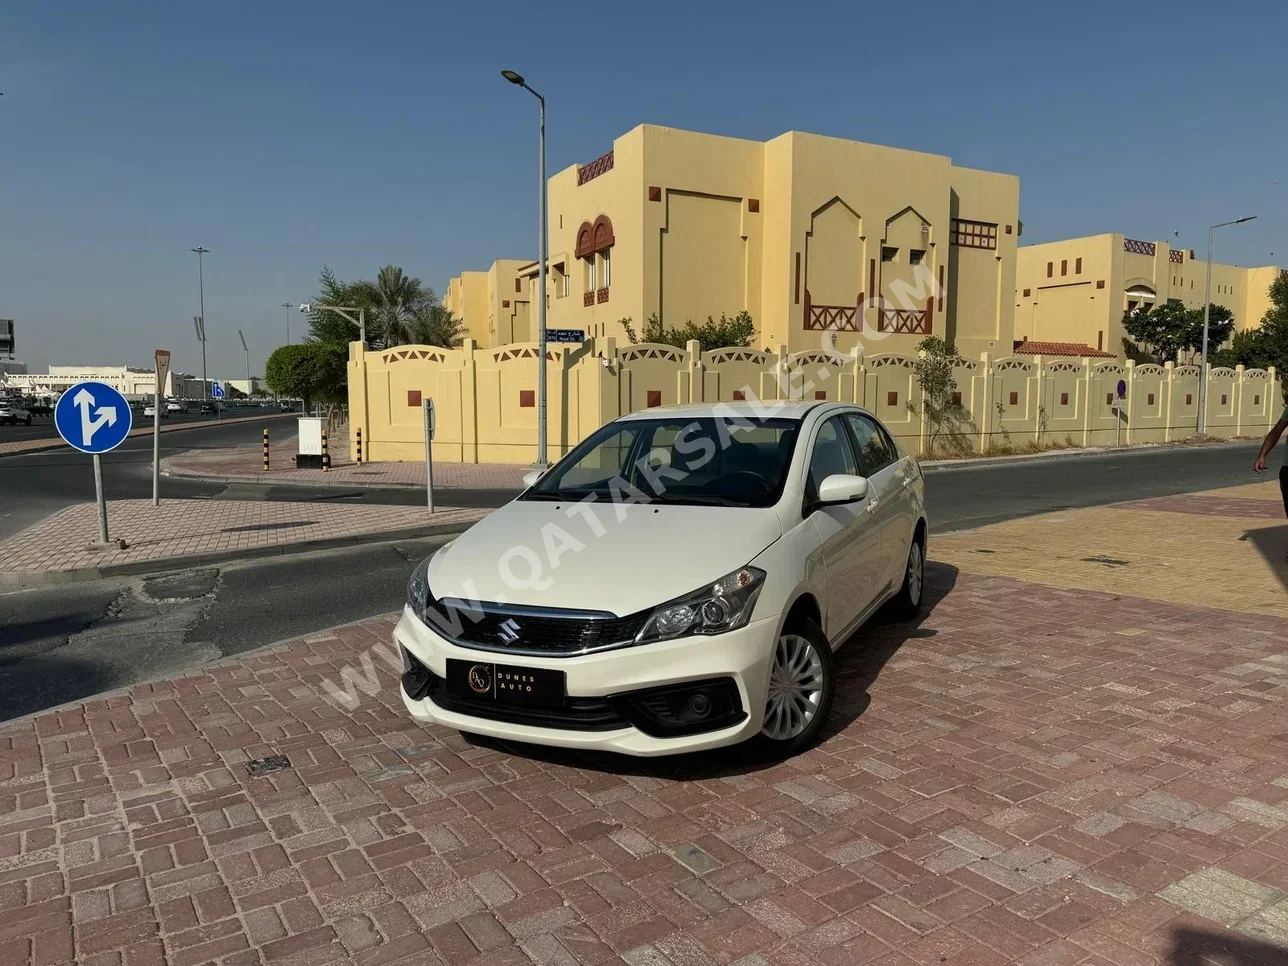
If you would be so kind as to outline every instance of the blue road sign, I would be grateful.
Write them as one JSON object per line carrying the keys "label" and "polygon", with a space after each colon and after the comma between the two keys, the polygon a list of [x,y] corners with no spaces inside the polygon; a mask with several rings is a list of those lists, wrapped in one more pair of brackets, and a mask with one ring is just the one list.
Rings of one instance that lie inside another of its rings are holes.
{"label": "blue road sign", "polygon": [[1123,380],[1119,380],[1117,384],[1117,395],[1119,399],[1123,399],[1126,397],[1127,389],[1127,383]]}
{"label": "blue road sign", "polygon": [[547,340],[551,342],[572,343],[580,343],[585,341],[585,331],[576,329],[547,329]]}
{"label": "blue road sign", "polygon": [[211,386],[211,392],[212,398],[217,399],[225,398],[225,391],[222,382],[214,379]]}
{"label": "blue road sign", "polygon": [[132,416],[129,404],[123,395],[111,387],[97,382],[85,382],[72,386],[60,398],[54,410],[55,425],[60,435],[69,445],[82,452],[93,454],[106,453],[121,444],[132,428]]}

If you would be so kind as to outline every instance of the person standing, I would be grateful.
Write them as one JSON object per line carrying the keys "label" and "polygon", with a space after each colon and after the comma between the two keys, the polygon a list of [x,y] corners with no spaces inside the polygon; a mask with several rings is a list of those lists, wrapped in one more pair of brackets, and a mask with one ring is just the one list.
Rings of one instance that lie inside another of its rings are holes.
{"label": "person standing", "polygon": [[[1288,428],[1288,407],[1286,407],[1280,418],[1266,436],[1254,464],[1254,471],[1259,473],[1267,469],[1267,460],[1283,434]],[[1288,515],[1288,447],[1286,447],[1285,457],[1279,472],[1279,479],[1286,515]]]}

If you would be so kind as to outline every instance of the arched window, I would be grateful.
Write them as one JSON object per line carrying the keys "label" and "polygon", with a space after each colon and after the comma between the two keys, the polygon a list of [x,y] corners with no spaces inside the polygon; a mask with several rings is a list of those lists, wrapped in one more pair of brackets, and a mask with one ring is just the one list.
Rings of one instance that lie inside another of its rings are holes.
{"label": "arched window", "polygon": [[611,283],[611,249],[615,241],[612,224],[607,215],[601,214],[593,222],[583,222],[577,231],[575,256],[585,262],[585,305],[607,301],[607,291]]}

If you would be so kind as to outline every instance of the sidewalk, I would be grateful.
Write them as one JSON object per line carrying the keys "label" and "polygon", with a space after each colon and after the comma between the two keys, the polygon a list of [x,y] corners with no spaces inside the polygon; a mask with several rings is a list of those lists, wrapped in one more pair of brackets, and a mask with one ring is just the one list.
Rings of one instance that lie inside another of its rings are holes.
{"label": "sidewalk", "polygon": [[[821,745],[783,764],[760,766],[735,751],[678,760],[627,760],[467,739],[450,729],[416,727],[403,713],[395,673],[372,647],[388,643],[392,617],[327,631],[173,679],[159,681],[0,727],[0,963],[96,966],[302,964],[738,966],[1139,966],[1283,964],[1288,956],[1288,679],[1283,607],[1271,599],[1288,535],[1263,486],[1023,520],[931,542],[927,614],[918,625],[875,624],[843,652],[832,733]],[[1204,567],[1170,566],[1167,579],[1137,579],[1166,563],[1161,538],[1175,532]],[[327,697],[346,669],[355,688],[351,709]]]}
{"label": "sidewalk", "polygon": [[88,541],[98,539],[97,508],[91,503],[67,507],[0,545],[0,585],[42,583],[70,577],[91,577],[153,569],[159,563],[186,564],[332,546],[392,538],[400,534],[418,535],[464,528],[490,511],[483,509],[441,508],[431,516],[423,507],[387,506],[338,506],[314,503],[166,499],[156,508],[147,500],[108,501],[109,537],[125,539],[128,549],[89,550]]}
{"label": "sidewalk", "polygon": [[[354,486],[382,486],[425,487],[426,477],[424,462],[385,462],[356,465],[347,457],[347,443],[339,442],[332,456],[332,470],[295,469],[294,456],[297,450],[297,437],[271,437],[270,472],[263,472],[262,447],[235,447],[189,451],[162,460],[162,474],[174,477],[189,477],[228,482]],[[434,489],[481,488],[522,489],[522,476],[531,468],[512,464],[469,464],[445,462],[434,464]]]}

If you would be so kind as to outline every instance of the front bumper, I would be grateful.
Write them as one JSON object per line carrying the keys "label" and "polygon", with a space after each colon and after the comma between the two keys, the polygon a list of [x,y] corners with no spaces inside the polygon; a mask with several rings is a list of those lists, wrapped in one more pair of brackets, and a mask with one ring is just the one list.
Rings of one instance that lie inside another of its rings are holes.
{"label": "front bumper", "polygon": [[504,721],[448,710],[427,697],[416,701],[399,685],[405,705],[413,719],[498,738],[579,749],[612,751],[637,756],[654,756],[697,751],[738,743],[758,733],[762,724],[770,667],[779,625],[775,618],[753,622],[738,630],[715,636],[686,638],[573,657],[531,657],[465,648],[443,639],[405,607],[393,634],[397,643],[438,678],[446,678],[448,659],[565,671],[569,698],[596,698],[693,681],[726,678],[734,681],[746,717],[736,724],[717,730],[671,737],[654,737],[631,725],[609,730],[539,726]]}

